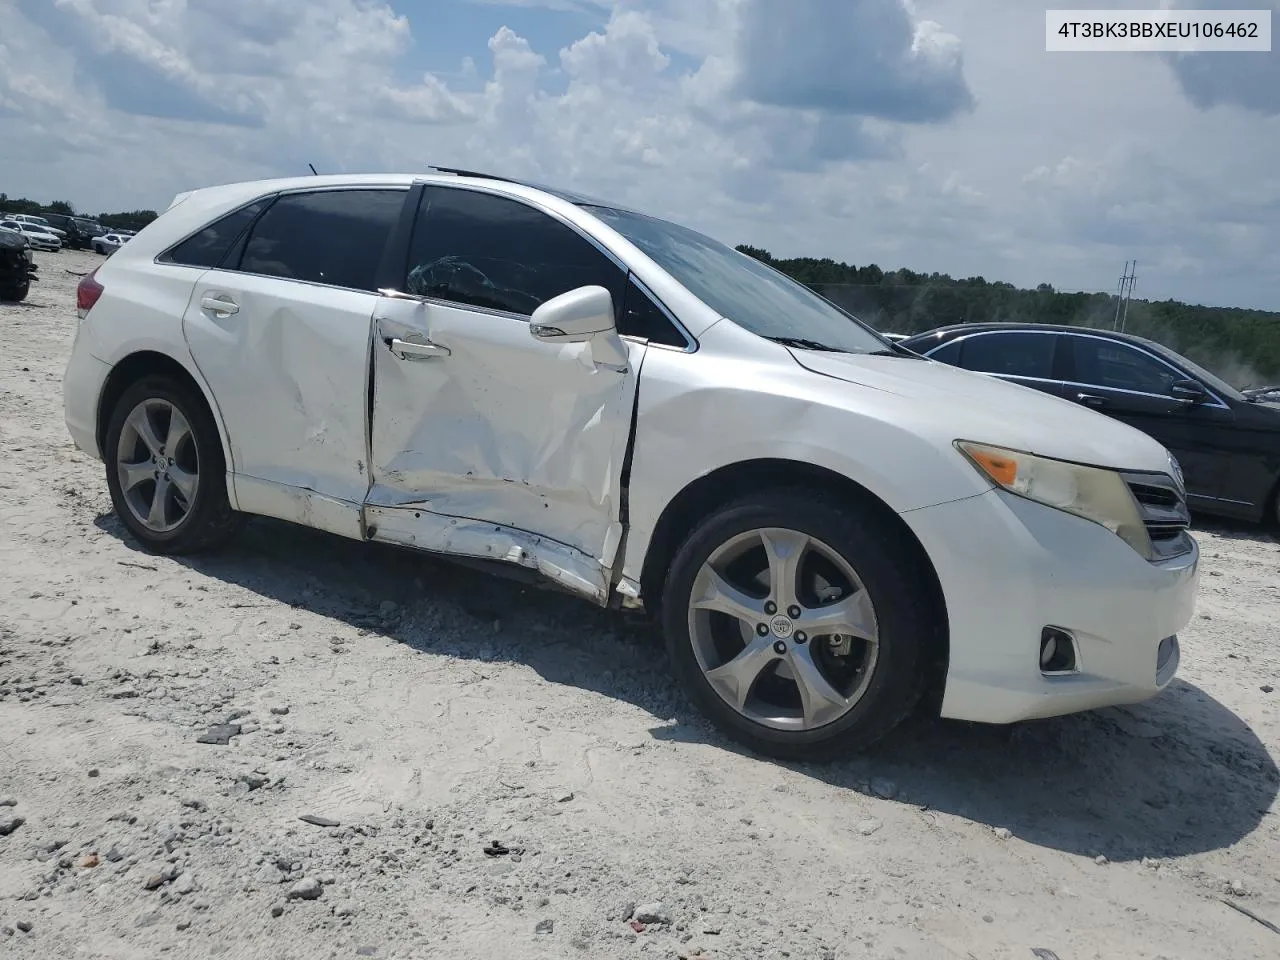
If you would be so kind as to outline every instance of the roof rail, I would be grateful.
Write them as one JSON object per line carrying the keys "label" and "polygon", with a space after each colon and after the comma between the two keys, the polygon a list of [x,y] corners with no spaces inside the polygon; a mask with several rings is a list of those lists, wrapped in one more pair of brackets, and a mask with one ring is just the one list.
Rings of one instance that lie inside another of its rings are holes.
{"label": "roof rail", "polygon": [[505,177],[474,171],[456,168],[428,165],[428,169],[436,172],[455,175],[456,176],[495,180],[504,182],[517,183],[521,182],[509,177]]}

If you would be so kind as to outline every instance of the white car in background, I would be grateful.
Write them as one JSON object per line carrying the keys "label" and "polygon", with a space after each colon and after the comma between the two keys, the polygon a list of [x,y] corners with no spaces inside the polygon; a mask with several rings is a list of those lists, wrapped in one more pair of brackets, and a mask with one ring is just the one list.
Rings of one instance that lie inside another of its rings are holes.
{"label": "white car in background", "polygon": [[13,219],[21,222],[30,224],[34,227],[47,233],[51,233],[57,236],[61,241],[65,241],[66,235],[66,231],[60,229],[55,227],[45,218],[33,215],[18,214],[8,215],[8,219]]}
{"label": "white car in background", "polygon": [[55,234],[26,221],[9,218],[0,221],[0,226],[23,234],[28,240],[32,248],[46,251],[57,252],[61,250],[62,246],[61,239]]}
{"label": "white car in background", "polygon": [[111,232],[92,239],[91,246],[94,252],[105,255],[109,255],[120,249],[131,238],[118,232]]}
{"label": "white car in background", "polygon": [[816,759],[868,745],[896,726],[928,691],[938,691],[942,715],[997,724],[1147,699],[1169,685],[1180,661],[1177,634],[1192,617],[1199,572],[1182,483],[1168,451],[1144,433],[1075,404],[910,354],[777,270],[679,225],[578,196],[483,175],[438,170],[426,175],[325,176],[228,185],[189,192],[78,285],[79,328],[63,382],[66,424],[79,449],[103,460],[114,509],[131,535],[157,553],[189,553],[225,543],[247,513],[275,517],[356,539],[525,567],[594,604],[644,609],[663,627],[671,665],[690,696],[726,734],[774,756]]}

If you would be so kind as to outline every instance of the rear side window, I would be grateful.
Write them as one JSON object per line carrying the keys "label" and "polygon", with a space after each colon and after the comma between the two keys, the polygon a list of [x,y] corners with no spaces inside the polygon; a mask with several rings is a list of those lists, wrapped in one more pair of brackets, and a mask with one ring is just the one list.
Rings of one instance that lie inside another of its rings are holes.
{"label": "rear side window", "polygon": [[267,204],[268,200],[264,199],[243,207],[216,220],[160,257],[161,262],[197,267],[212,268],[220,265],[232,245]]}
{"label": "rear side window", "polygon": [[1044,379],[1052,379],[1054,350],[1057,338],[1055,334],[1030,332],[996,333],[974,335],[963,341],[961,365],[967,369],[986,373]]}
{"label": "rear side window", "polygon": [[616,310],[620,309],[627,276],[611,260],[570,227],[532,207],[511,199],[463,189],[435,188],[426,190],[412,236],[405,291],[420,296],[529,316],[541,303],[581,286],[600,285],[611,291]]}
{"label": "rear side window", "polygon": [[375,273],[404,202],[406,190],[337,190],[281,195],[254,225],[241,256],[239,269],[244,272],[362,290],[374,290]]}

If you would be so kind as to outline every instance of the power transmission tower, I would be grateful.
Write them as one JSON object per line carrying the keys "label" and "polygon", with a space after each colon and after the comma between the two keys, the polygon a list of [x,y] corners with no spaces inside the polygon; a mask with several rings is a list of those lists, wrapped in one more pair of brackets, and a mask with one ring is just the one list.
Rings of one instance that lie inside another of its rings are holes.
{"label": "power transmission tower", "polygon": [[1116,313],[1113,322],[1113,330],[1117,328],[1123,332],[1127,322],[1127,310],[1136,279],[1136,261],[1126,261],[1124,271],[1119,281],[1117,291]]}

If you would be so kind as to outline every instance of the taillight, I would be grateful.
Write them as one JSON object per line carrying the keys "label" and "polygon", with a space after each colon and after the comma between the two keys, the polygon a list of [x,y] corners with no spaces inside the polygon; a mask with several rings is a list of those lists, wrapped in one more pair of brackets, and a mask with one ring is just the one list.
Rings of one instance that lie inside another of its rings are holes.
{"label": "taillight", "polygon": [[83,319],[97,302],[104,290],[103,285],[96,280],[97,267],[92,272],[83,277],[76,288],[76,301],[78,318]]}

